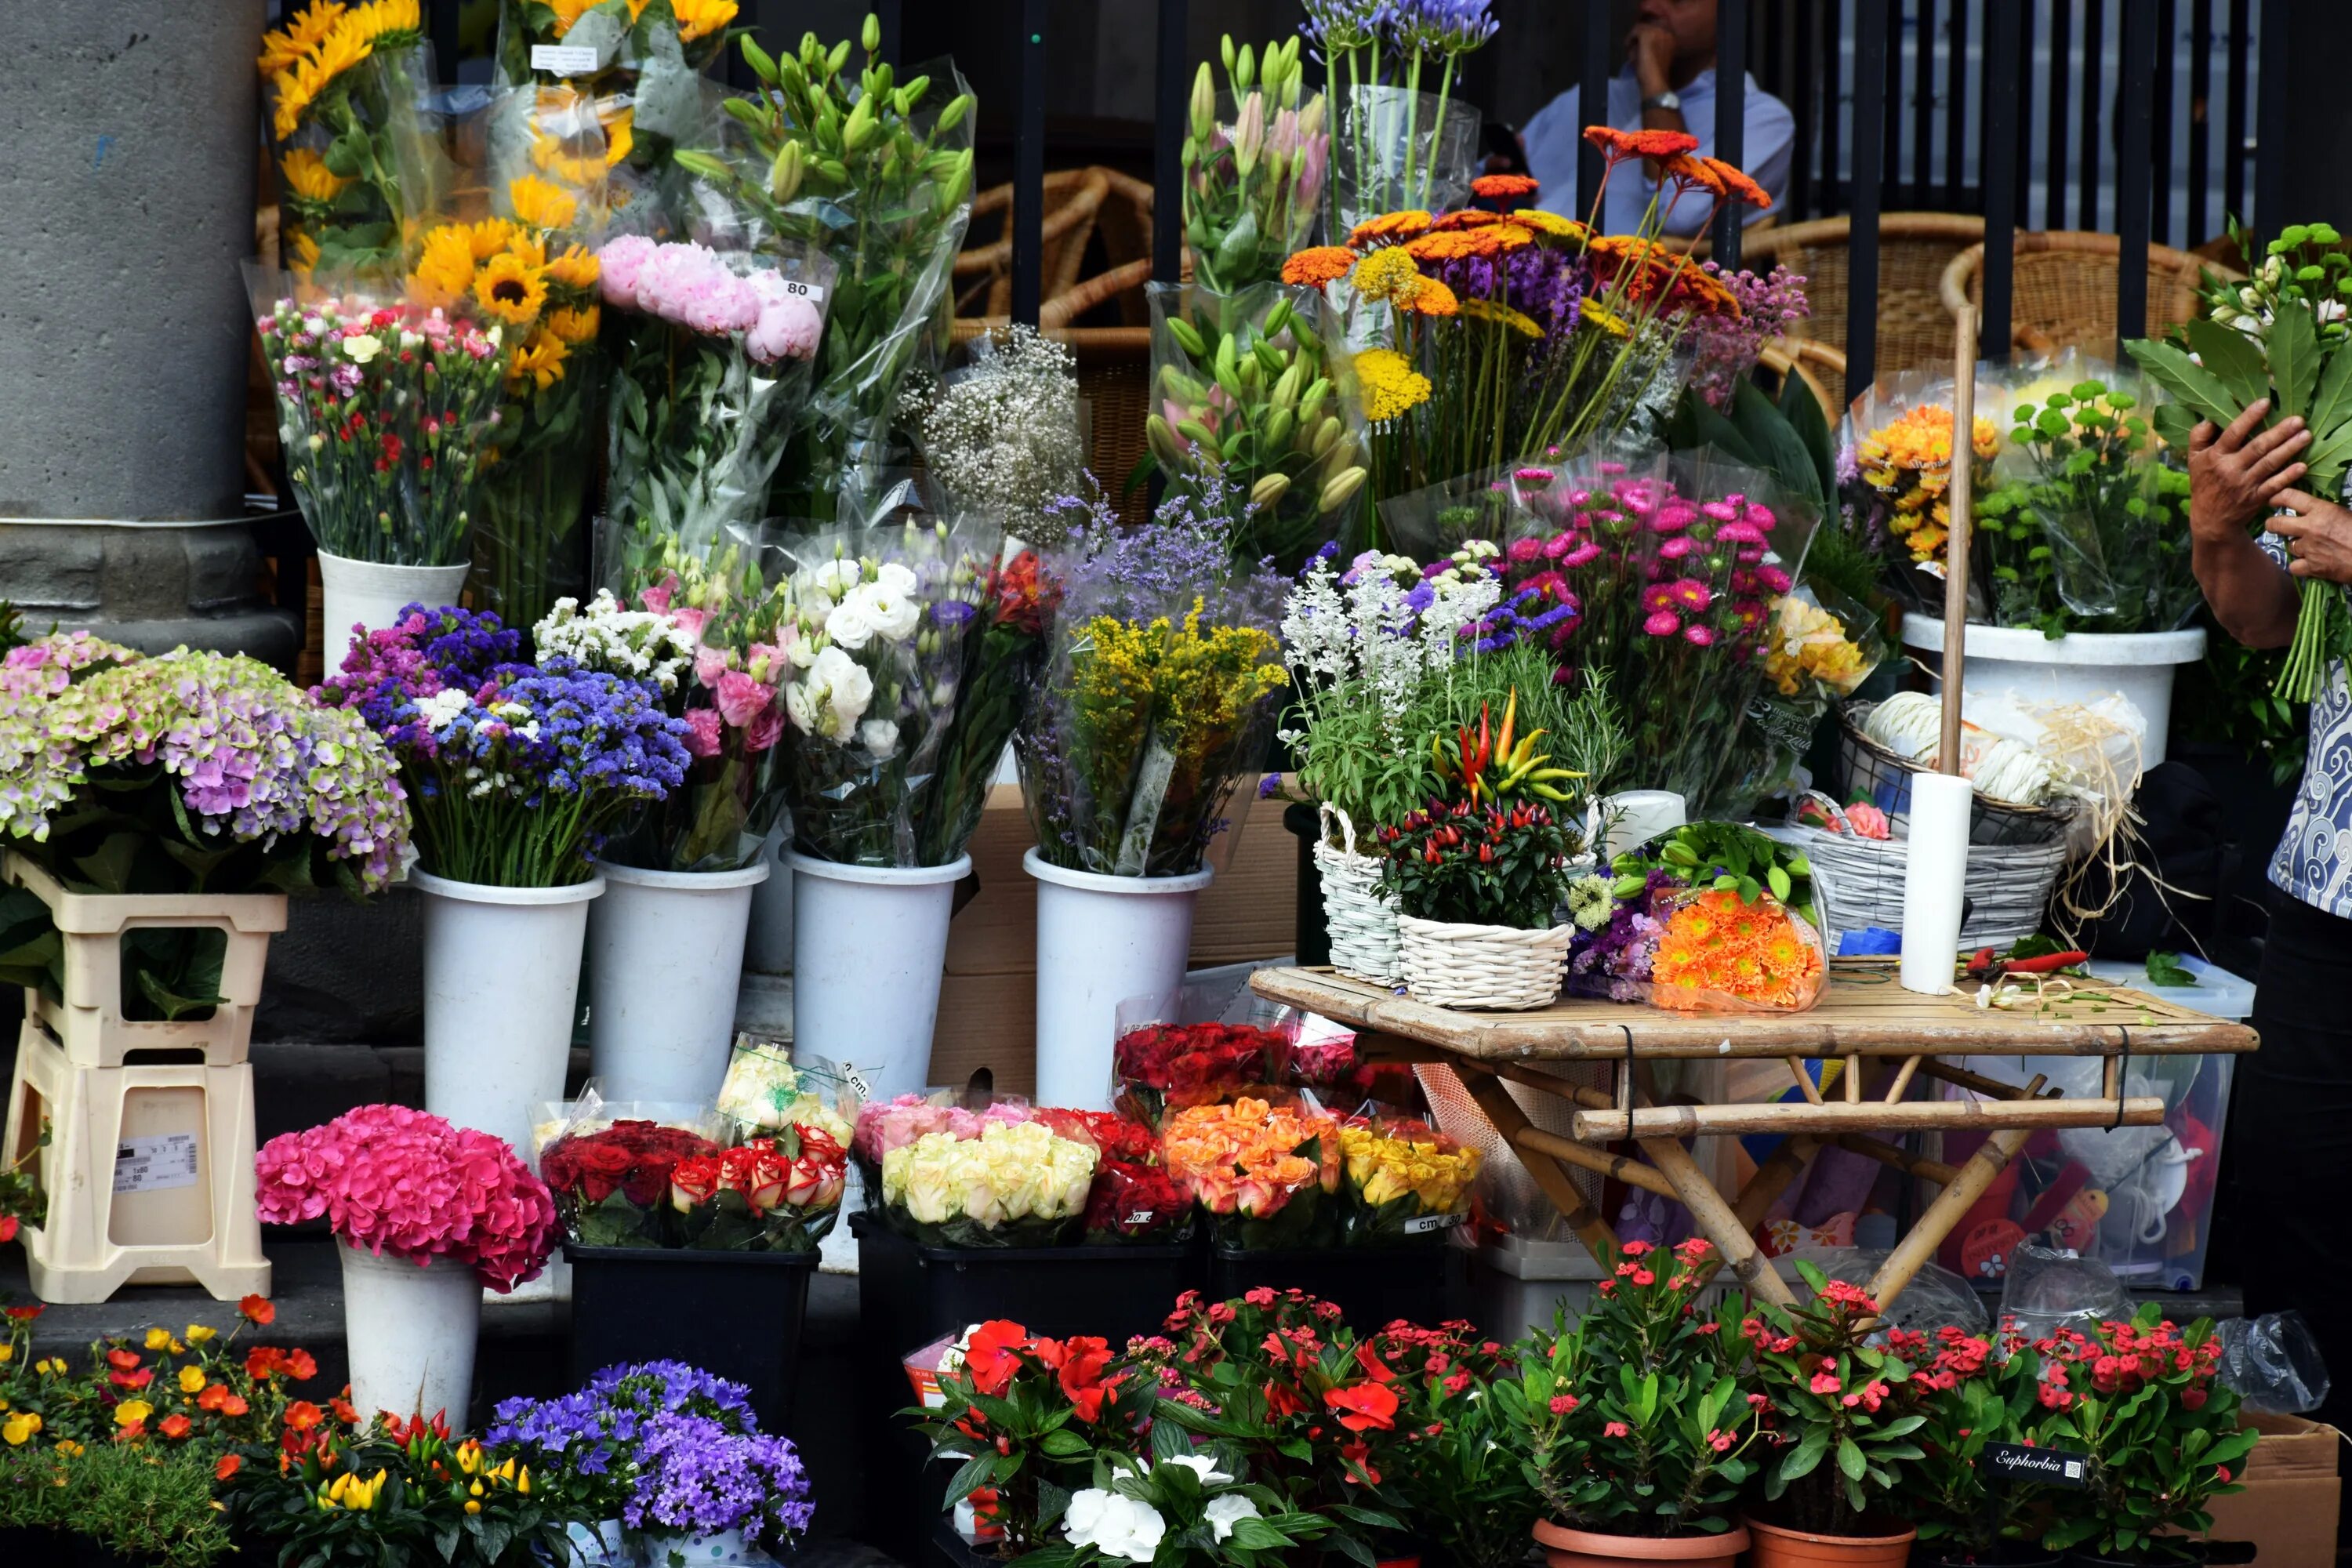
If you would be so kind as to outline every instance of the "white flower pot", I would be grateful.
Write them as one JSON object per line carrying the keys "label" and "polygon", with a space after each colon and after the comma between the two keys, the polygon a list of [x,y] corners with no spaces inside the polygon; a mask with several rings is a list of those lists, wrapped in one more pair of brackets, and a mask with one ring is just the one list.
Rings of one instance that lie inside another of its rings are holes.
{"label": "white flower pot", "polygon": [[587,935],[591,1068],[605,1100],[706,1101],[716,1096],[730,1058],[747,931],[755,894],[771,871],[763,861],[740,870],[699,873],[654,871],[599,861],[604,893],[588,907]]}
{"label": "white flower pot", "polygon": [[737,1530],[702,1537],[650,1531],[639,1534],[641,1561],[650,1568],[729,1568],[762,1561]]}
{"label": "white flower pot", "polygon": [[1175,995],[1186,973],[1197,895],[1213,879],[1210,868],[1175,877],[1121,877],[1072,870],[1052,865],[1034,847],[1024,855],[1024,868],[1037,880],[1036,1104],[1090,1110],[1109,1110],[1117,1009],[1122,1001],[1141,995]]}
{"label": "white flower pot", "polygon": [[415,602],[435,608],[457,604],[470,567],[469,562],[444,566],[422,566],[372,563],[340,557],[322,551],[318,552],[322,591],[323,661],[328,673],[338,669],[353,638],[354,624],[374,630],[393,625],[403,608]]}
{"label": "white flower pot", "polygon": [[339,1240],[352,1402],[363,1416],[387,1410],[403,1418],[445,1413],[453,1432],[466,1429],[481,1313],[483,1289],[472,1267],[445,1256],[424,1266],[388,1252],[382,1256]]}
{"label": "white flower pot", "polygon": [[1686,803],[1681,795],[1674,791],[1647,789],[1618,792],[1597,802],[1597,818],[1605,825],[1613,821],[1599,851],[1600,863],[1606,864],[1617,855],[1634,849],[1686,823]]}
{"label": "white flower pot", "polygon": [[425,895],[424,930],[425,1110],[457,1125],[477,1128],[504,1139],[528,1160],[533,1105],[562,1100],[589,902],[605,890],[604,878],[557,888],[509,888],[449,880],[412,869],[408,878]]}
{"label": "white flower pot", "polygon": [[794,881],[785,858],[790,837],[780,828],[763,850],[762,862],[771,868],[771,875],[755,888],[752,896],[750,923],[743,958],[744,969],[764,975],[781,975],[792,973],[794,927]]}
{"label": "white flower pot", "polygon": [[[2119,692],[2137,710],[2147,727],[2140,758],[2143,771],[2166,760],[2172,688],[2177,666],[2198,661],[2205,653],[2206,632],[2197,627],[2173,632],[2132,634],[2074,633],[2053,639],[2030,628],[2009,628],[1970,624],[1966,629],[1964,685],[1968,690],[1989,695],[2011,690],[2030,700],[2086,703]],[[1945,630],[1941,619],[1906,613],[1902,631],[1905,646],[1928,652],[1930,668],[1939,668]]]}
{"label": "white flower pot", "polygon": [[868,1098],[886,1100],[926,1088],[955,886],[971,869],[968,855],[940,867],[882,868],[840,864],[787,851],[793,886],[793,1045],[795,1056],[823,1058],[858,1071],[866,1079]]}

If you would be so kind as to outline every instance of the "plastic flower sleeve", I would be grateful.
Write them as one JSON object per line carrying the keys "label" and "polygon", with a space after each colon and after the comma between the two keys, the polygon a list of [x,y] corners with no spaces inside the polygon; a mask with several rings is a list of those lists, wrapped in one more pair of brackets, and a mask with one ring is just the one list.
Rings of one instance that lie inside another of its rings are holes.
{"label": "plastic flower sleeve", "polygon": [[1441,212],[1462,205],[1478,168],[1481,125],[1480,110],[1457,97],[1447,99],[1395,85],[1360,82],[1339,96],[1338,122],[1331,147],[1332,234],[1336,242],[1362,222],[1384,213],[1400,210]]}
{"label": "plastic flower sleeve", "polygon": [[836,1065],[821,1058],[795,1064],[789,1045],[738,1035],[717,1100],[718,1112],[751,1135],[772,1134],[795,1123],[823,1129],[845,1149],[850,1147],[863,1097]]}
{"label": "plastic flower sleeve", "polygon": [[[1906,371],[1874,385],[1854,401],[1839,431],[1838,472],[1848,531],[1868,556],[1888,562],[1899,593],[1916,607],[1940,614],[1949,521],[1948,498],[1951,470],[1953,426],[1951,377]],[[2001,444],[2000,426],[1979,405],[1973,429],[1973,493],[1982,497],[1993,489],[1992,464]]]}
{"label": "plastic flower sleeve", "polygon": [[1242,79],[1235,87],[1207,92],[1213,79],[1204,61],[1194,84],[1184,149],[1184,217],[1200,282],[1222,290],[1277,279],[1285,258],[1308,242],[1319,214],[1330,160],[1327,101],[1320,91],[1301,100],[1302,74],[1297,62],[1297,38],[1267,52],[1262,80]]}
{"label": "plastic flower sleeve", "polygon": [[1648,1001],[1659,1007],[1677,1011],[1745,1013],[1801,1012],[1815,1006],[1827,982],[1822,937],[1813,925],[1767,894],[1747,901],[1737,889],[1705,886],[1682,889],[1652,900],[1660,925],[1652,963]]}
{"label": "plastic flower sleeve", "polygon": [[394,289],[322,296],[287,275],[248,264],[244,269],[274,394],[279,437],[295,498],[320,551],[348,559],[409,565],[449,565],[467,561],[500,395],[502,330],[459,305],[450,310],[409,303]]}
{"label": "plastic flower sleeve", "polygon": [[540,1151],[539,1171],[554,1197],[558,1216],[569,1241],[590,1247],[656,1247],[678,1245],[680,1238],[669,1198],[671,1173],[682,1161],[716,1156],[720,1148],[709,1110],[678,1117],[677,1109],[606,1103],[591,1097],[578,1103],[569,1122]]}
{"label": "plastic flower sleeve", "polygon": [[260,59],[280,188],[280,255],[295,276],[333,286],[387,278],[403,268],[410,229],[436,209],[448,186],[447,164],[429,103],[436,77],[431,48],[415,28],[383,29],[387,16],[353,10],[339,16],[313,7],[314,26],[265,33]]}
{"label": "plastic flower sleeve", "polygon": [[681,1247],[697,1250],[812,1252],[837,1219],[847,1174],[847,1150],[828,1128],[808,1123],[789,1123],[773,1132],[707,1155],[680,1161],[671,1171],[668,1195]]}
{"label": "plastic flower sleeve", "polygon": [[1058,1136],[1091,1143],[1097,1151],[1097,1163],[1090,1188],[1081,1231],[1083,1242],[1096,1245],[1164,1244],[1183,1239],[1191,1231],[1194,1193],[1191,1182],[1166,1170],[1160,1140],[1150,1125],[1118,1113],[1047,1108],[1037,1118]]}
{"label": "plastic flower sleeve", "polygon": [[1482,1163],[1479,1153],[1416,1118],[1387,1118],[1344,1123],[1339,1130],[1348,1204],[1347,1234],[1349,1244],[1380,1246],[1415,1240],[1436,1242],[1468,1219],[1474,1185]]}
{"label": "plastic flower sleeve", "polygon": [[1280,1249],[1337,1243],[1345,1224],[1339,1194],[1343,1169],[1339,1122],[1311,1106],[1244,1097],[1227,1104],[1203,1104],[1177,1110],[1160,1131],[1171,1172],[1192,1183],[1219,1245]]}

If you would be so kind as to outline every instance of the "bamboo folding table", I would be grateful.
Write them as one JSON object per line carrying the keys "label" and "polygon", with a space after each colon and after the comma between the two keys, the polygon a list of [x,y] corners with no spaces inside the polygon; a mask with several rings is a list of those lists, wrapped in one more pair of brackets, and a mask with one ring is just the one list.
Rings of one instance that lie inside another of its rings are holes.
{"label": "bamboo folding table", "polygon": [[[1792,1296],[1751,1233],[1818,1152],[1831,1144],[1874,1159],[1941,1187],[1868,1286],[1883,1305],[1897,1296],[2033,1132],[2044,1129],[2159,1125],[2168,1109],[2162,1100],[2126,1094],[2131,1058],[2252,1051],[2255,1032],[2136,992],[2104,986],[2011,1008],[1979,1008],[1970,994],[1923,994],[1902,990],[1888,962],[1837,960],[1818,1006],[1799,1014],[1697,1014],[1570,998],[1538,1012],[1479,1013],[1437,1007],[1324,969],[1261,969],[1251,981],[1258,994],[1353,1026],[1368,1059],[1451,1065],[1486,1119],[1604,1267],[1614,1258],[1615,1235],[1574,1184],[1571,1169],[1596,1173],[1682,1203],[1735,1276],[1755,1295],[1787,1304]],[[1783,1059],[1803,1098],[1791,1103],[1654,1104],[1651,1063],[1734,1058]],[[2045,1089],[2041,1077],[2021,1089],[1966,1069],[1958,1058],[2094,1057],[2104,1060],[2099,1094],[2071,1099]],[[1786,1139],[1738,1194],[1719,1191],[1681,1141],[1696,1134],[1785,1133]],[[1958,1166],[1917,1156],[1878,1135],[1941,1131],[1990,1132],[1979,1149]],[[1559,1096],[1574,1106],[1570,1138],[1533,1126],[1506,1083]],[[1553,1076],[1533,1063],[1603,1065],[1614,1070],[1614,1093]],[[1843,1098],[1824,1098],[1807,1061],[1843,1060]],[[1975,1098],[1908,1099],[1919,1079],[1973,1091]],[[1609,1145],[1628,1141],[1643,1159],[1611,1152]]]}

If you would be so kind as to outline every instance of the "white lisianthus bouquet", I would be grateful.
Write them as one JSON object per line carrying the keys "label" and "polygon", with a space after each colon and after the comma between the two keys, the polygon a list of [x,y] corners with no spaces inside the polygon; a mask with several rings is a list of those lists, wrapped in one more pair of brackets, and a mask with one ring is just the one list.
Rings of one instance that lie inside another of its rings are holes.
{"label": "white lisianthus bouquet", "polygon": [[975,1247],[1054,1245],[1063,1240],[1085,1211],[1098,1156],[1092,1144],[1058,1136],[1040,1122],[983,1124],[975,1137],[960,1139],[949,1132],[929,1132],[884,1154],[882,1162],[882,1204],[891,1224],[903,1234],[928,1244]]}
{"label": "white lisianthus bouquet", "polygon": [[[1115,1451],[1097,1455],[1095,1478],[1105,1484],[1074,1490],[1061,1520],[1067,1546],[1049,1545],[1034,1555],[1053,1568],[1095,1568],[1101,1564],[1160,1563],[1163,1568],[1269,1568],[1332,1531],[1334,1522],[1318,1514],[1295,1511],[1274,1489],[1247,1481],[1245,1465],[1239,1451],[1222,1440],[1188,1452],[1163,1452],[1150,1461]],[[1193,1439],[1180,1435],[1175,1441],[1189,1445]]]}

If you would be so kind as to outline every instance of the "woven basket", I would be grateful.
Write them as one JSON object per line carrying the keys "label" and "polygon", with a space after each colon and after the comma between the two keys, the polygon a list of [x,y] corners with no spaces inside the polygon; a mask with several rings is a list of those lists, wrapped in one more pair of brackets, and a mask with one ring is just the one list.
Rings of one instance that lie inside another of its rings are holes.
{"label": "woven basket", "polygon": [[[1964,948],[2005,943],[2039,931],[2051,893],[2067,861],[2063,838],[2053,842],[2026,845],[1970,844],[1963,888],[1965,913],[1959,938]],[[1874,926],[1901,931],[1909,845],[1905,838],[1874,839],[1808,826],[1772,830],[1775,837],[1801,850],[1816,873],[1832,878],[1836,890],[1836,920],[1841,930],[1855,930]],[[1843,822],[1845,814],[1818,793],[1812,797],[1827,807],[1833,818]]]}
{"label": "woven basket", "polygon": [[[1383,985],[1393,984],[1401,973],[1398,915],[1391,899],[1381,890],[1383,859],[1357,853],[1354,826],[1349,814],[1327,802],[1319,805],[1323,831],[1313,848],[1326,912],[1332,967],[1341,974]],[[1336,816],[1344,842],[1337,848],[1328,842],[1330,826]]]}
{"label": "woven basket", "polygon": [[[1840,714],[1839,794],[1847,800],[1864,795],[1896,825],[1907,827],[1911,775],[1934,771],[1871,740],[1863,729],[1875,705],[1869,702],[1849,703]],[[2063,843],[2074,816],[2071,802],[2053,806],[2031,806],[1995,801],[1979,793],[1972,799],[1970,844],[1985,846],[2045,846]]]}
{"label": "woven basket", "polygon": [[1402,972],[1409,993],[1416,1000],[1448,1007],[1500,1010],[1524,1010],[1547,1006],[1558,998],[1574,927],[1563,924],[1541,931],[1478,924],[1433,921],[1399,915]]}

